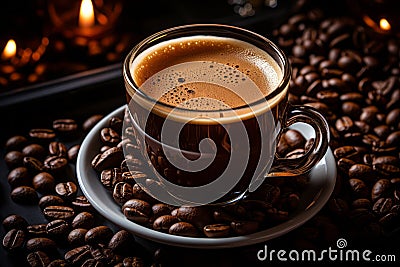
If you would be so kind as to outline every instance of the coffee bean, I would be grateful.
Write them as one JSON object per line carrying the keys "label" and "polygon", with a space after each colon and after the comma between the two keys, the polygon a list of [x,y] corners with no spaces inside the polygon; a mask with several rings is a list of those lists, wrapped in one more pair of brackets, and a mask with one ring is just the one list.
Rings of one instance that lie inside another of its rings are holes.
{"label": "coffee bean", "polygon": [[[103,264],[107,266],[109,266],[112,261],[114,254],[112,250],[103,246],[91,246],[90,249],[91,254],[93,258],[93,259],[86,260],[83,266],[102,266],[97,264]],[[90,265],[85,265],[89,260],[93,260],[94,261],[88,264]]]}
{"label": "coffee bean", "polygon": [[296,130],[289,129],[289,130],[284,133],[284,138],[289,147],[293,149],[298,148],[304,148],[305,143],[306,141],[304,137],[301,133]]}
{"label": "coffee bean", "polygon": [[112,146],[116,146],[121,140],[121,139],[118,133],[111,128],[103,128],[100,133],[101,140],[105,145]]}
{"label": "coffee bean", "polygon": [[199,229],[203,229],[205,225],[213,224],[212,223],[212,213],[210,209],[208,207],[204,206],[191,207],[189,206],[182,206],[175,210],[175,214],[171,214],[173,215],[184,221],[188,222],[194,225]]}
{"label": "coffee bean", "polygon": [[391,198],[379,198],[375,203],[372,208],[375,213],[379,215],[384,215],[390,211],[393,205],[392,200]]}
{"label": "coffee bean", "polygon": [[51,253],[57,250],[57,244],[51,239],[44,237],[36,237],[29,239],[26,243],[26,248],[27,250],[32,252],[37,251],[49,252]]}
{"label": "coffee bean", "polygon": [[12,190],[10,195],[12,200],[17,203],[22,204],[36,204],[38,201],[38,196],[36,192],[32,187],[26,186],[20,186],[18,187],[17,187]]}
{"label": "coffee bean", "polygon": [[366,198],[358,198],[360,199],[356,199],[352,202],[351,207],[354,209],[362,208],[365,209],[370,209],[372,205],[370,200]]}
{"label": "coffee bean", "polygon": [[367,152],[366,148],[358,146],[341,146],[343,147],[339,147],[334,150],[334,154],[336,158],[345,158],[357,161],[359,161],[362,155]]}
{"label": "coffee bean", "polygon": [[109,190],[112,190],[117,183],[123,181],[122,174],[120,168],[114,168],[110,169],[107,169],[102,171],[100,175],[100,180],[104,187]]}
{"label": "coffee bean", "polygon": [[150,204],[145,201],[138,199],[131,199],[124,203],[122,207],[122,211],[124,214],[128,219],[140,224],[144,224],[148,222],[151,210],[151,208]]}
{"label": "coffee bean", "polygon": [[148,177],[146,173],[139,171],[126,171],[122,173],[122,180],[127,183],[131,184],[133,186],[138,182],[136,181],[141,181],[141,182],[145,181]]}
{"label": "coffee bean", "polygon": [[173,206],[165,204],[166,203],[157,203],[152,206],[152,212],[155,217],[159,217],[163,215],[169,215],[174,208]]}
{"label": "coffee bean", "polygon": [[182,236],[191,237],[195,237],[199,236],[199,234],[195,226],[187,222],[178,222],[174,224],[168,229],[169,234]]}
{"label": "coffee bean", "polygon": [[93,128],[103,117],[103,115],[97,114],[95,115],[93,115],[85,120],[82,126],[82,129],[86,132],[87,132]]}
{"label": "coffee bean", "polygon": [[143,170],[143,164],[139,159],[133,158],[127,158],[123,160],[120,167],[121,168],[121,172],[129,172],[133,175],[131,176],[139,175],[142,173],[139,171]]}
{"label": "coffee bean", "polygon": [[108,243],[113,235],[113,231],[107,226],[98,226],[88,230],[88,231],[85,235],[85,242],[88,244],[108,244]]}
{"label": "coffee bean", "polygon": [[95,222],[95,218],[94,218],[93,214],[84,211],[76,215],[72,222],[72,228],[81,228],[88,229],[92,228]]}
{"label": "coffee bean", "polygon": [[389,212],[381,218],[380,217],[379,222],[382,226],[387,232],[390,232],[398,228],[398,227],[400,220],[399,214],[394,212]]}
{"label": "coffee bean", "polygon": [[33,177],[32,184],[35,190],[41,193],[45,193],[50,192],[53,190],[54,186],[54,182],[55,180],[53,176],[49,173],[45,172],[42,172],[37,174]]}
{"label": "coffee bean", "polygon": [[90,248],[90,246],[89,245],[85,245],[83,246],[77,247],[66,252],[64,256],[65,260],[69,263],[73,265],[76,265],[84,263],[83,262],[91,257]]}
{"label": "coffee bean", "polygon": [[348,205],[346,201],[340,198],[331,198],[328,203],[328,206],[331,211],[338,216],[345,216],[349,210],[349,209]]}
{"label": "coffee bean", "polygon": [[376,135],[380,138],[386,138],[390,132],[390,130],[389,126],[385,125],[378,125],[380,126],[376,126],[373,130]]}
{"label": "coffee bean", "polygon": [[27,168],[25,167],[18,167],[10,171],[7,177],[7,180],[10,186],[13,188],[20,186],[24,186],[22,185],[29,186],[31,183],[31,176]]}
{"label": "coffee bean", "polygon": [[64,204],[64,200],[60,197],[55,195],[47,195],[42,197],[41,197],[39,201],[39,206],[42,210],[49,206],[61,206]]}
{"label": "coffee bean", "polygon": [[231,223],[231,227],[234,232],[238,235],[247,235],[253,233],[257,231],[259,227],[259,223],[254,221],[235,221]]}
{"label": "coffee bean", "polygon": [[77,131],[78,127],[78,126],[75,120],[71,119],[58,119],[53,121],[53,129],[59,134],[65,137],[65,136],[70,137],[75,135]]}
{"label": "coffee bean", "polygon": [[67,264],[65,260],[61,259],[56,259],[52,261],[51,261],[47,267],[63,267],[67,266]]}
{"label": "coffee bean", "polygon": [[66,158],[65,157],[55,156],[51,156],[47,158],[46,158],[44,162],[44,167],[47,171],[56,175],[60,175],[66,168],[68,166],[68,162]]}
{"label": "coffee bean", "polygon": [[380,198],[386,196],[384,195],[388,194],[388,191],[391,185],[390,181],[387,179],[380,179],[372,186],[371,197],[372,201],[375,201]]}
{"label": "coffee bean", "polygon": [[35,158],[31,157],[24,157],[23,160],[23,164],[27,169],[33,173],[35,173],[42,172],[45,168],[42,162],[39,160]]}
{"label": "coffee bean", "polygon": [[75,163],[78,156],[79,151],[80,147],[80,144],[76,144],[78,145],[75,145],[69,148],[67,152],[67,157],[69,162]]}
{"label": "coffee bean", "polygon": [[113,193],[113,199],[120,205],[124,205],[124,203],[131,199],[133,196],[132,190],[132,186],[130,184],[123,182],[119,182],[114,186]]}
{"label": "coffee bean", "polygon": [[123,124],[123,120],[121,118],[114,116],[110,118],[109,123],[109,127],[118,133],[121,133],[122,131]]}
{"label": "coffee bean", "polygon": [[7,152],[12,151],[21,151],[23,147],[27,146],[28,140],[26,137],[20,135],[16,135],[16,136],[11,137],[7,140],[5,144],[5,148]]}
{"label": "coffee bean", "polygon": [[400,175],[400,168],[392,164],[376,163],[377,164],[373,164],[373,169],[377,172],[383,177],[391,177]]}
{"label": "coffee bean", "polygon": [[73,209],[69,207],[65,206],[48,206],[44,208],[43,213],[45,217],[49,220],[54,220],[59,219],[68,220],[73,218],[74,214],[75,214]]}
{"label": "coffee bean", "polygon": [[35,251],[28,254],[26,259],[27,259],[28,264],[32,267],[47,267],[50,263],[50,259],[46,253],[41,251]]}
{"label": "coffee bean", "polygon": [[396,131],[394,132],[393,132],[387,136],[386,140],[386,144],[389,146],[399,146],[400,144],[400,131]]}
{"label": "coffee bean", "polygon": [[144,260],[138,257],[127,257],[123,259],[123,263],[122,263],[124,267],[126,266],[143,267],[145,266]]}
{"label": "coffee bean", "polygon": [[214,220],[219,223],[229,223],[235,220],[235,217],[231,214],[227,212],[222,210],[217,210],[219,211],[214,211],[213,216]]}
{"label": "coffee bean", "polygon": [[355,164],[351,166],[348,172],[349,177],[352,178],[357,178],[367,182],[369,181],[373,181],[376,177],[376,175],[373,170],[372,168],[367,165],[363,164]]}
{"label": "coffee bean", "polygon": [[133,237],[132,234],[125,230],[120,230],[113,235],[108,244],[108,248],[112,249],[113,251],[117,253],[121,252],[125,252],[131,248],[134,242],[135,242]]}
{"label": "coffee bean", "polygon": [[122,148],[115,147],[111,147],[111,148],[102,153],[95,156],[93,160],[92,161],[92,167],[99,172],[100,172],[105,169],[116,167],[119,167],[120,163],[124,158]]}
{"label": "coffee bean", "polygon": [[7,251],[14,252],[22,249],[23,246],[25,242],[25,235],[23,230],[14,229],[10,229],[6,234],[3,239],[2,245]]}
{"label": "coffee bean", "polygon": [[27,233],[32,237],[45,237],[47,235],[46,230],[46,228],[47,224],[35,224],[27,226]]}
{"label": "coffee bean", "polygon": [[362,180],[355,178],[351,178],[353,179],[349,179],[349,181],[350,187],[355,197],[359,198],[363,198],[367,197],[369,193],[366,185]]}
{"label": "coffee bean", "polygon": [[48,148],[49,152],[50,155],[53,156],[66,157],[67,155],[67,148],[63,143],[55,141],[54,141],[50,143]]}
{"label": "coffee bean", "polygon": [[68,233],[69,229],[69,225],[67,221],[60,219],[56,220],[54,220],[50,222],[46,225],[46,233],[50,235],[51,236],[57,237],[64,236]]}
{"label": "coffee bean", "polygon": [[26,146],[22,149],[22,151],[23,155],[27,157],[33,157],[38,159],[43,160],[46,155],[46,151],[44,147],[42,145],[36,144],[30,144]]}
{"label": "coffee bean", "polygon": [[176,217],[171,215],[162,215],[154,220],[153,225],[153,229],[160,231],[167,231],[171,226],[179,221],[180,220]]}
{"label": "coffee bean", "polygon": [[8,231],[12,229],[23,230],[25,230],[28,225],[27,221],[21,216],[17,214],[11,214],[3,219],[2,224],[5,230]]}
{"label": "coffee bean", "polygon": [[75,228],[77,229],[73,229],[68,235],[67,239],[69,244],[74,247],[81,246],[85,244],[85,236],[88,230],[83,228]]}
{"label": "coffee bean", "polygon": [[8,168],[11,169],[22,166],[23,164],[23,160],[24,156],[22,152],[18,151],[10,151],[5,155],[4,160]]}
{"label": "coffee bean", "polygon": [[55,138],[56,136],[55,132],[51,129],[41,128],[37,128],[35,129],[31,129],[29,132],[29,136],[36,141],[40,142],[41,143],[47,143]]}
{"label": "coffee bean", "polygon": [[76,211],[91,211],[93,210],[93,206],[91,204],[84,195],[79,195],[81,196],[76,196],[71,202],[71,203],[73,207]]}
{"label": "coffee bean", "polygon": [[356,164],[355,161],[346,158],[342,158],[337,161],[337,165],[340,170],[345,173],[348,173],[349,169],[354,165]]}
{"label": "coffee bean", "polygon": [[346,132],[350,131],[353,128],[354,124],[351,118],[347,116],[343,116],[338,119],[335,124],[336,128],[339,132]]}
{"label": "coffee bean", "polygon": [[383,164],[398,165],[400,163],[400,159],[398,157],[387,155],[388,156],[383,156],[375,157],[373,160],[372,164],[374,165],[379,164]]}
{"label": "coffee bean", "polygon": [[65,182],[63,183],[59,183],[55,186],[55,190],[58,195],[62,198],[71,200],[72,199],[76,196],[78,188],[74,182]]}
{"label": "coffee bean", "polygon": [[229,225],[225,224],[214,224],[210,225],[206,225],[203,229],[204,234],[208,237],[214,238],[218,237],[217,238],[225,237],[229,236],[230,232],[231,229]]}

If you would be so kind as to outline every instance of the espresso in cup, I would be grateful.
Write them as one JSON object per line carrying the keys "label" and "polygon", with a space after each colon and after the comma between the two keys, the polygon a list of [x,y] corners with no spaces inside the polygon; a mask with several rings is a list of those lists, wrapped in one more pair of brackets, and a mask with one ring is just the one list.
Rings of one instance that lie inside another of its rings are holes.
{"label": "espresso in cup", "polygon": [[253,182],[260,183],[270,170],[275,157],[276,144],[283,127],[286,127],[288,84],[290,73],[288,62],[283,53],[268,40],[251,32],[234,27],[214,25],[191,25],[168,30],[146,39],[132,50],[125,61],[124,74],[129,111],[136,135],[142,137],[137,140],[145,157],[162,181],[179,187],[179,190],[168,190],[170,194],[183,198],[178,191],[184,188],[197,188],[202,191],[198,200],[189,200],[197,203],[203,201],[202,195],[216,194],[220,197],[211,202],[225,203],[242,196]]}

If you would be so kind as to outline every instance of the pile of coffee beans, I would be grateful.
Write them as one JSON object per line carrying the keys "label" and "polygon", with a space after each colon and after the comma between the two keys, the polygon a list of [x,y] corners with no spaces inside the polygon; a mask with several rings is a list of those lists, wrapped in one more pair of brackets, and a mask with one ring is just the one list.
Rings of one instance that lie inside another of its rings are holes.
{"label": "pile of coffee beans", "polygon": [[[269,228],[290,219],[291,212],[295,211],[300,201],[301,193],[308,180],[306,175],[288,179],[282,178],[270,179],[257,190],[247,196],[242,200],[234,204],[219,207],[210,205],[193,207],[185,206],[173,206],[162,203],[146,193],[136,182],[139,179],[147,184],[155,182],[152,177],[148,177],[145,168],[145,164],[139,160],[137,156],[140,151],[133,135],[133,130],[131,126],[122,129],[124,118],[113,116],[107,125],[98,133],[103,145],[92,161],[92,167],[97,171],[99,180],[112,196],[116,203],[121,206],[121,211],[129,220],[155,230],[175,235],[191,237],[224,237],[245,235]],[[304,155],[309,144],[300,132],[292,129],[284,133],[277,149],[281,157],[295,158]],[[123,151],[129,152],[125,157]],[[124,125],[130,125],[129,121]]]}
{"label": "pile of coffee beans", "polygon": [[318,109],[328,120],[331,132],[331,146],[337,161],[338,173],[338,181],[335,192],[329,204],[329,216],[335,224],[342,227],[342,231],[363,239],[391,234],[400,228],[400,81],[400,43],[398,38],[379,35],[348,17],[327,18],[321,10],[311,10],[293,16],[279,28],[273,32],[273,37],[288,56],[292,65],[293,75],[290,85],[290,101],[294,104],[308,105]]}
{"label": "pile of coffee beans", "polygon": [[50,128],[38,128],[30,130],[27,135],[17,135],[9,138],[5,145],[6,152],[4,160],[9,170],[7,180],[10,186],[10,197],[16,204],[21,205],[37,206],[38,213],[42,214],[43,220],[39,223],[29,223],[30,217],[24,217],[18,214],[10,214],[2,219],[2,224],[6,232],[2,239],[2,246],[12,256],[25,257],[24,261],[19,260],[17,265],[33,266],[150,266],[148,252],[136,242],[132,234],[113,225],[106,225],[103,218],[99,215],[81,192],[74,176],[74,166],[80,146],[80,141],[85,135],[103,116],[95,115],[87,119],[80,127],[73,119],[65,119],[55,120]]}

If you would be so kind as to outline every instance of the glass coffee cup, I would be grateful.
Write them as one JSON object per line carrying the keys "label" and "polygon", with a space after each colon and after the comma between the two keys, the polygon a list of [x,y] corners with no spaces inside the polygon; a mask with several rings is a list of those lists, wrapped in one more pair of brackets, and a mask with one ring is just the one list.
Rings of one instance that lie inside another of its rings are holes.
{"label": "glass coffee cup", "polygon": [[[136,166],[130,170],[133,174],[142,173],[136,181],[147,193],[162,202],[174,205],[228,204],[242,198],[246,193],[254,191],[266,179],[272,179],[276,176],[290,177],[308,173],[324,156],[329,144],[329,128],[323,116],[313,108],[305,106],[293,106],[288,103],[288,89],[291,73],[290,64],[284,53],[270,40],[253,32],[233,26],[209,24],[198,24],[176,27],[159,32],[145,39],[134,47],[126,57],[123,67],[123,73],[128,104],[127,126],[133,128],[135,142],[142,153],[134,155],[144,163],[139,171]],[[315,130],[315,141],[305,155],[298,159],[284,159],[276,156],[276,147],[282,131],[297,122],[309,124]],[[125,156],[132,157],[131,152],[124,149]]]}

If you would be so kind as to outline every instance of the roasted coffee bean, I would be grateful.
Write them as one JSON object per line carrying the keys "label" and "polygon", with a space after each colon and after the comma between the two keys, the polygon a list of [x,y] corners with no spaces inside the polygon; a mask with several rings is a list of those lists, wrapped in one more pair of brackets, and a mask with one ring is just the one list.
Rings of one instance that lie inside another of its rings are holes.
{"label": "roasted coffee bean", "polygon": [[390,198],[379,198],[375,203],[372,208],[375,213],[379,215],[384,215],[390,211],[393,205],[392,199]]}
{"label": "roasted coffee bean", "polygon": [[73,182],[65,182],[63,183],[59,183],[55,186],[55,190],[58,195],[64,199],[66,199],[70,200],[76,197],[77,191],[78,189],[75,183]]}
{"label": "roasted coffee bean", "polygon": [[76,144],[78,145],[75,145],[71,147],[67,150],[67,157],[69,162],[75,163],[78,156],[79,151],[80,147],[80,144]]}
{"label": "roasted coffee bean", "polygon": [[32,183],[33,187],[37,192],[44,193],[51,192],[54,188],[55,179],[54,178],[50,173],[45,172],[42,172],[37,174],[33,177]]}
{"label": "roasted coffee bean", "polygon": [[136,181],[145,181],[148,177],[146,173],[139,171],[126,171],[122,173],[122,179],[123,181],[132,185],[134,185],[138,182]]}
{"label": "roasted coffee bean", "polygon": [[38,128],[36,129],[31,129],[29,132],[29,136],[35,140],[41,143],[45,143],[49,142],[55,138],[56,136],[55,132],[51,129],[42,128]]}
{"label": "roasted coffee bean", "polygon": [[67,148],[63,143],[55,141],[54,141],[50,143],[48,148],[49,152],[50,155],[53,156],[66,157],[67,155]]}
{"label": "roasted coffee bean", "polygon": [[44,208],[43,213],[45,217],[49,220],[54,220],[59,219],[68,220],[73,218],[74,214],[75,214],[73,209],[71,207],[63,206],[48,206]]}
{"label": "roasted coffee bean", "polygon": [[73,249],[66,252],[64,256],[65,260],[70,264],[75,265],[81,264],[86,260],[90,258],[91,258],[90,247],[89,245],[85,245],[83,246],[77,247]]}
{"label": "roasted coffee bean", "polygon": [[380,138],[386,138],[390,132],[390,130],[389,126],[385,125],[381,125],[374,127],[374,129],[373,130],[376,135]]}
{"label": "roasted coffee bean", "polygon": [[56,259],[52,261],[46,266],[49,267],[65,267],[67,266],[67,262],[65,260],[61,259]]}
{"label": "roasted coffee bean", "polygon": [[124,257],[122,264],[124,264],[120,267],[130,266],[135,267],[144,267],[145,265],[144,260],[138,257],[126,257],[125,259]]}
{"label": "roasted coffee bean", "polygon": [[366,148],[358,146],[341,146],[343,147],[339,147],[334,150],[334,154],[336,158],[346,158],[357,161],[361,158],[363,154],[367,152]]}
{"label": "roasted coffee bean", "polygon": [[78,129],[78,126],[75,120],[71,119],[58,119],[53,121],[53,128],[59,135],[70,137],[75,135]]}
{"label": "roasted coffee bean", "polygon": [[179,221],[180,220],[176,217],[171,215],[162,215],[154,220],[153,224],[153,228],[154,230],[163,231],[167,231],[171,226]]}
{"label": "roasted coffee bean", "polygon": [[27,259],[28,264],[32,267],[47,267],[50,263],[50,259],[46,253],[41,251],[35,251],[28,254],[26,259]]}
{"label": "roasted coffee bean", "polygon": [[387,155],[388,156],[384,156],[374,157],[373,160],[372,164],[374,165],[379,164],[383,164],[398,165],[400,163],[400,159],[398,157]]}
{"label": "roasted coffee bean", "polygon": [[111,148],[110,146],[105,145],[100,148],[100,153],[102,153]]}
{"label": "roasted coffee bean", "polygon": [[[104,265],[108,265],[112,262],[114,255],[113,251],[109,248],[100,245],[90,246],[90,251],[93,258],[96,262],[94,263],[103,263]],[[100,266],[98,265],[88,265],[91,266]]]}
{"label": "roasted coffee bean", "polygon": [[386,123],[387,125],[396,127],[400,122],[400,108],[395,108],[388,113],[386,117]]}
{"label": "roasted coffee bean", "polygon": [[5,144],[5,148],[7,152],[12,151],[21,151],[23,147],[27,146],[28,140],[26,137],[20,135],[16,135],[16,136],[11,137],[7,140]]}
{"label": "roasted coffee bean", "polygon": [[387,179],[380,179],[372,186],[371,197],[372,201],[376,201],[378,199],[382,197],[385,197],[388,193],[389,189],[391,185],[390,181]]}
{"label": "roasted coffee bean", "polygon": [[230,232],[231,229],[229,225],[225,224],[214,224],[210,225],[206,225],[203,229],[204,234],[208,237],[215,238],[225,237],[229,236]]}
{"label": "roasted coffee bean", "polygon": [[58,175],[62,173],[66,168],[68,165],[68,161],[65,157],[55,156],[51,156],[47,158],[46,158],[44,162],[44,168],[49,172]]}
{"label": "roasted coffee bean", "polygon": [[360,198],[364,198],[368,196],[369,194],[368,189],[365,183],[361,180],[356,178],[351,178],[353,179],[349,179],[350,188],[352,191],[355,197]]}
{"label": "roasted coffee bean", "polygon": [[351,118],[347,116],[344,116],[337,119],[335,124],[336,128],[339,132],[347,132],[351,130],[354,126],[354,124]]}
{"label": "roasted coffee bean", "polygon": [[376,116],[379,111],[379,109],[375,106],[369,106],[362,109],[362,112],[360,116],[360,120],[373,125],[375,122],[376,124]]}
{"label": "roasted coffee bean", "polygon": [[124,203],[122,207],[122,211],[124,214],[128,219],[140,224],[144,224],[148,222],[150,218],[149,217],[151,212],[151,208],[150,204],[145,201],[138,199],[131,199]]}
{"label": "roasted coffee bean", "polygon": [[[156,200],[144,191],[139,184],[134,184],[132,187],[132,194],[133,198],[140,199],[145,201],[151,204],[156,202]],[[148,186],[147,183],[146,186]]]}
{"label": "roasted coffee bean", "polygon": [[331,198],[328,203],[328,206],[330,210],[331,211],[335,214],[339,216],[345,216],[349,210],[349,209],[348,205],[346,201],[340,198]]}
{"label": "roasted coffee bean", "polygon": [[222,210],[217,210],[219,211],[214,211],[213,216],[214,220],[219,223],[229,223],[235,220],[235,217],[231,214],[227,212]]}
{"label": "roasted coffee bean", "polygon": [[133,196],[132,190],[132,186],[130,184],[123,182],[119,182],[114,186],[113,193],[113,199],[120,205],[124,205],[124,203],[131,199]]}
{"label": "roasted coffee bean", "polygon": [[140,174],[140,172],[143,168],[143,163],[139,159],[133,158],[127,158],[123,160],[120,167],[121,168],[121,172],[131,172],[133,176],[133,173],[134,175],[137,170],[139,176]]}
{"label": "roasted coffee bean", "polygon": [[100,175],[100,180],[104,187],[109,190],[113,190],[114,186],[118,183],[123,181],[122,174],[120,168],[113,168],[111,169],[107,169],[102,171]]}
{"label": "roasted coffee bean", "polygon": [[35,158],[31,157],[24,157],[23,160],[23,164],[27,169],[33,173],[35,173],[42,172],[45,168],[42,162],[39,160]]}
{"label": "roasted coffee bean", "polygon": [[101,262],[91,258],[90,258],[86,260],[82,263],[81,267],[104,267],[105,265]]}
{"label": "roasted coffee bean", "polygon": [[49,252],[51,253],[57,250],[57,244],[51,239],[44,237],[37,237],[27,240],[26,244],[26,248],[27,250],[32,252],[35,251],[40,251]]}
{"label": "roasted coffee bean", "polygon": [[86,212],[85,211],[76,215],[72,222],[72,228],[81,228],[88,229],[92,228],[95,222],[95,218],[92,213]]}
{"label": "roasted coffee bean", "polygon": [[191,237],[195,237],[199,236],[199,235],[198,231],[195,226],[187,222],[178,222],[174,224],[168,229],[169,234],[183,236]]}
{"label": "roasted coffee bean", "polygon": [[360,199],[356,199],[352,202],[351,207],[354,209],[362,208],[365,209],[370,209],[372,206],[371,201],[369,199],[365,198],[358,198]]}
{"label": "roasted coffee bean", "polygon": [[69,244],[74,247],[81,246],[85,244],[85,236],[88,230],[83,228],[75,228],[77,229],[73,229],[68,235],[67,239]]}
{"label": "roasted coffee bean", "polygon": [[285,157],[288,159],[295,159],[300,158],[305,155],[305,150],[301,148],[300,148],[293,150],[286,154]]}
{"label": "roasted coffee bean", "polygon": [[106,145],[112,146],[116,146],[121,140],[120,135],[115,131],[111,128],[103,128],[100,133],[101,141]]}
{"label": "roasted coffee bean", "polygon": [[231,227],[234,232],[238,235],[247,235],[256,232],[259,228],[259,223],[255,221],[235,221],[231,223]]}
{"label": "roasted coffee bean", "polygon": [[155,218],[159,217],[163,215],[167,215],[171,214],[171,212],[174,208],[173,206],[165,204],[166,203],[157,203],[152,206],[152,212]]}
{"label": "roasted coffee bean", "polygon": [[91,211],[93,210],[93,206],[91,204],[84,195],[79,195],[81,196],[76,196],[71,202],[71,203],[73,207],[76,211]]}
{"label": "roasted coffee bean", "polygon": [[31,176],[27,168],[25,167],[18,167],[10,171],[7,177],[7,180],[10,186],[13,188],[24,185],[29,186],[31,183]]}
{"label": "roasted coffee bean", "polygon": [[28,225],[27,221],[21,216],[17,214],[11,214],[3,219],[2,224],[5,230],[8,231],[12,229],[23,230],[25,230]]}
{"label": "roasted coffee bean", "polygon": [[36,192],[32,187],[26,186],[20,186],[18,187],[17,187],[12,190],[10,195],[12,200],[17,203],[24,204],[36,204],[38,201],[38,196]]}
{"label": "roasted coffee bean", "polygon": [[400,131],[396,131],[394,132],[393,132],[387,136],[386,140],[386,144],[389,146],[399,146],[400,144]]}
{"label": "roasted coffee bean", "polygon": [[68,233],[69,229],[69,225],[67,221],[60,219],[56,220],[54,220],[50,222],[46,225],[46,232],[48,235],[57,237],[64,236]]}
{"label": "roasted coffee bean", "polygon": [[2,245],[7,251],[14,252],[20,250],[24,246],[25,240],[25,235],[23,230],[14,229],[10,229],[6,234],[3,239]]}
{"label": "roasted coffee bean", "polygon": [[373,164],[373,169],[377,172],[382,176],[384,177],[388,177],[399,176],[400,174],[400,168],[394,165],[390,164],[383,164],[385,163],[379,164],[381,163],[375,163],[377,164]]}
{"label": "roasted coffee bean", "polygon": [[389,212],[381,218],[380,217],[379,222],[386,231],[389,232],[394,230],[397,229],[399,224],[400,220],[399,214],[394,212]]}
{"label": "roasted coffee bean", "polygon": [[121,133],[122,131],[123,124],[123,120],[121,118],[114,116],[110,118],[109,123],[109,127],[111,128],[118,133]]}
{"label": "roasted coffee bean", "polygon": [[122,148],[115,147],[111,147],[111,148],[102,153],[95,156],[93,160],[92,161],[92,167],[99,172],[100,172],[105,169],[116,167],[119,167],[120,164],[124,158]]}
{"label": "roasted coffee bean", "polygon": [[353,164],[348,171],[348,174],[350,178],[357,178],[367,182],[372,181],[376,178],[376,174],[374,172],[372,168],[367,165],[363,164]]}
{"label": "roasted coffee bean", "polygon": [[354,165],[356,164],[355,161],[346,158],[342,158],[337,161],[337,165],[340,170],[345,173],[348,173],[349,169]]}
{"label": "roasted coffee bean", "polygon": [[37,144],[30,144],[26,146],[22,149],[22,151],[23,155],[27,157],[33,157],[42,160],[45,158],[46,154],[46,152],[45,148],[41,145]]}
{"label": "roasted coffee bean", "polygon": [[27,226],[27,233],[32,237],[45,237],[47,235],[46,230],[46,228],[47,224],[35,224]]}
{"label": "roasted coffee bean", "polygon": [[42,197],[41,197],[39,201],[39,206],[43,211],[46,207],[51,206],[61,206],[64,204],[64,200],[60,197],[55,195],[46,195]]}
{"label": "roasted coffee bean", "polygon": [[199,229],[203,229],[205,225],[213,224],[212,223],[212,213],[210,209],[208,207],[204,206],[191,207],[189,206],[183,206],[173,211],[172,215],[177,217],[182,220],[190,223],[194,225]]}
{"label": "roasted coffee bean", "polygon": [[134,242],[135,242],[133,237],[132,234],[125,230],[120,230],[113,235],[108,244],[108,248],[112,249],[113,251],[117,253],[124,252],[128,251],[132,246]]}
{"label": "roasted coffee bean", "polygon": [[82,129],[86,132],[87,132],[93,128],[103,117],[103,115],[97,114],[95,115],[93,115],[85,120],[82,126]]}
{"label": "roasted coffee bean", "polygon": [[5,155],[4,160],[8,168],[11,169],[22,166],[23,164],[23,160],[24,156],[22,152],[18,151],[10,151]]}
{"label": "roasted coffee bean", "polygon": [[284,133],[284,139],[291,149],[301,148],[305,148],[304,147],[306,140],[302,134],[296,130],[290,129]]}
{"label": "roasted coffee bean", "polygon": [[108,244],[108,243],[113,235],[113,231],[107,226],[98,226],[88,230],[88,231],[85,235],[85,242],[88,244]]}

